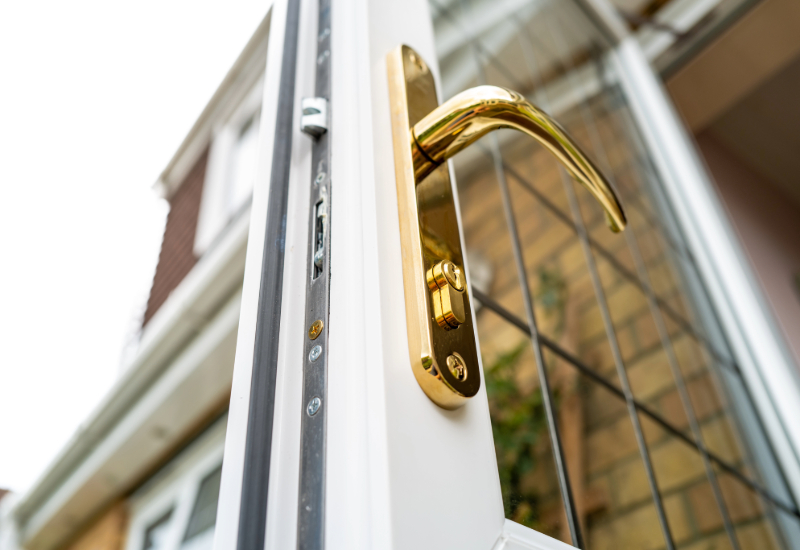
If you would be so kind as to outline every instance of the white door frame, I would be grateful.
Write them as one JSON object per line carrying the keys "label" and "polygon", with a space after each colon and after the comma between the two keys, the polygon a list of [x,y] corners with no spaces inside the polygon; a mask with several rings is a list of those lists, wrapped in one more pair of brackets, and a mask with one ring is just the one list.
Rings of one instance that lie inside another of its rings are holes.
{"label": "white door frame", "polygon": [[[277,113],[288,4],[288,0],[273,0],[260,125],[259,158],[254,187],[238,335],[227,430],[214,547],[218,549],[231,550],[237,547],[254,354],[261,277],[263,262]],[[295,113],[292,134],[291,169],[288,187],[288,212],[304,212],[299,216],[288,216],[286,228],[284,281],[301,283],[283,285],[277,373],[274,409],[272,449],[269,476],[267,548],[292,548],[295,544],[300,417],[298,413],[303,372],[295,367],[303,344],[305,260],[307,235],[306,212],[311,145],[308,138],[299,131],[299,116]],[[315,4],[304,0],[301,4],[297,58],[301,60],[313,59],[315,48]],[[298,63],[293,104],[299,107],[301,98],[313,94],[313,64]]]}
{"label": "white door frame", "polygon": [[[409,365],[385,55],[400,43],[411,45],[428,63],[439,80],[427,0],[333,0],[331,36],[332,97],[329,109],[333,140],[331,176],[335,190],[331,211],[331,287],[328,360],[326,478],[325,546],[329,549],[520,548],[557,549],[569,546],[505,520],[485,388],[460,410],[447,412],[433,404],[418,386]],[[758,404],[789,474],[799,472],[796,457],[800,428],[787,426],[780,418],[800,418],[800,393],[779,353],[780,346],[750,282],[730,273],[742,267],[731,233],[727,233],[706,176],[695,159],[676,173],[666,170],[668,188],[730,337],[752,381]],[[310,140],[294,129],[282,308],[266,533],[266,549],[296,548],[298,468],[299,460],[304,327]],[[261,122],[261,156],[255,189],[215,544],[217,550],[236,548],[255,334],[282,47],[288,0],[274,1]],[[622,82],[644,124],[642,129],[661,169],[696,157],[651,70],[631,38],[625,38],[604,0],[589,1],[622,40],[617,51]],[[316,36],[316,1],[302,0],[294,121],[298,125],[300,97],[313,95]],[[702,200],[688,193],[686,186],[700,185]],[[717,251],[708,249],[709,235],[723,242]],[[768,373],[759,364],[779,365]],[[703,214],[703,225],[690,218]]]}

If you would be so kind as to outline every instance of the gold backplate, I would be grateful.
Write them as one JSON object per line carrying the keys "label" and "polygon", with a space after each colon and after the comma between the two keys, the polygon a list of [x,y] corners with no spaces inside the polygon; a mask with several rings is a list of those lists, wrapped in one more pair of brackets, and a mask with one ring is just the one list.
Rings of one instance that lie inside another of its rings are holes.
{"label": "gold backplate", "polygon": [[[390,53],[387,60],[401,241],[409,353],[412,370],[421,388],[432,401],[445,409],[456,409],[477,393],[480,387],[480,374],[469,290],[464,291],[465,322],[455,329],[445,330],[436,321],[426,277],[426,272],[441,260],[449,260],[464,270],[464,263],[452,186],[447,164],[443,164],[419,183],[415,180],[412,156],[412,126],[438,106],[434,80],[426,63],[409,46],[400,46]],[[467,367],[467,376],[461,381],[447,368],[447,357],[457,353]]]}

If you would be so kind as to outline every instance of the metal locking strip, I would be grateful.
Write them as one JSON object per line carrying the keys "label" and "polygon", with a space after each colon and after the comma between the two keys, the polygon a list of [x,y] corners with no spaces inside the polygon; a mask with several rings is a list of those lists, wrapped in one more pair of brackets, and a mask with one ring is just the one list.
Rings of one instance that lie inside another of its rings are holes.
{"label": "metal locking strip", "polygon": [[331,204],[330,151],[331,135],[328,116],[331,84],[330,19],[330,0],[319,0],[315,93],[316,97],[303,100],[302,129],[314,139],[312,147],[312,164],[305,325],[307,331],[303,353],[303,395],[302,406],[300,471],[298,505],[297,548],[301,550],[321,550],[324,546],[324,524],[327,375],[329,332],[328,328],[330,287],[330,222]]}

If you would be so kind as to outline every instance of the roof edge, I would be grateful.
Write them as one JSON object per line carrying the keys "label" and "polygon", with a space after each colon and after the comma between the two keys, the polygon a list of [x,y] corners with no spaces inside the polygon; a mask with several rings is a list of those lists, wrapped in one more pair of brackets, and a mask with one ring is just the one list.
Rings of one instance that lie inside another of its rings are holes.
{"label": "roof edge", "polygon": [[[151,187],[162,198],[169,199],[182,183],[186,175],[209,142],[216,123],[225,115],[224,108],[231,96],[249,86],[262,75],[265,68],[272,9],[272,2],[270,2],[266,14],[191,128],[168,163]],[[259,63],[264,66],[257,67]]]}

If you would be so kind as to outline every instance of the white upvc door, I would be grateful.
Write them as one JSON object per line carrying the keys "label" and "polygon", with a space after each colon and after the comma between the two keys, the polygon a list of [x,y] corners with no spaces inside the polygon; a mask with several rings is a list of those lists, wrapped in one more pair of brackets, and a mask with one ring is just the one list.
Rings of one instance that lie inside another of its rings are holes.
{"label": "white upvc door", "polygon": [[[403,43],[412,47],[435,69],[437,58],[430,9],[425,0],[391,2],[367,0],[334,4],[333,15],[333,79],[332,123],[335,127],[333,176],[338,186],[332,214],[334,238],[331,297],[331,342],[327,457],[326,538],[327,548],[464,549],[492,549],[503,535],[505,522],[487,401],[484,388],[465,406],[452,412],[434,404],[419,387],[410,366],[403,283],[403,252],[401,248],[386,56]],[[564,546],[547,538],[542,549]]]}
{"label": "white upvc door", "polygon": [[[337,186],[333,209],[333,246],[331,300],[331,343],[327,447],[326,540],[327,548],[462,549],[529,549],[556,550],[570,546],[505,518],[485,384],[465,406],[453,411],[440,408],[424,394],[411,371],[403,282],[403,261],[390,113],[387,56],[400,45],[409,45],[428,63],[439,85],[439,100],[443,101],[431,7],[426,0],[395,2],[367,0],[334,3],[333,18],[333,177]],[[495,15],[507,18],[515,6],[497,6],[506,12]]]}
{"label": "white upvc door", "polygon": [[[780,345],[764,335],[770,323],[753,305],[753,288],[723,272],[743,268],[729,232],[710,249],[704,237],[710,230],[690,221],[698,215],[720,235],[727,229],[706,180],[643,56],[604,1],[518,0],[331,0],[329,30],[318,28],[317,1],[300,1],[297,60],[282,290],[266,507],[264,548],[393,549],[561,549],[580,541],[658,548],[718,535],[736,547],[743,528],[730,513],[715,476],[736,469],[735,482],[750,482],[745,466],[769,471],[754,482],[775,493],[769,505],[784,506],[769,528],[775,540],[784,540],[793,527],[791,513],[797,481],[797,428],[782,421],[798,411],[797,388],[786,382],[783,363],[766,376],[757,366],[766,360],[779,364]],[[647,253],[622,267],[607,250],[621,250],[589,225],[600,211],[565,182],[562,199],[544,199],[525,212],[521,195],[509,195],[508,184],[520,155],[514,139],[504,135],[475,145],[453,170],[455,202],[479,355],[496,367],[511,353],[509,342],[523,342],[522,354],[545,350],[546,370],[556,378],[553,389],[527,370],[529,392],[547,391],[558,395],[558,437],[536,401],[546,473],[539,481],[547,490],[530,489],[521,502],[512,492],[520,488],[504,477],[509,468],[495,431],[502,430],[502,404],[487,393],[487,365],[480,365],[481,389],[456,410],[441,408],[426,395],[412,372],[404,280],[404,248],[400,225],[387,58],[400,45],[410,46],[434,74],[440,101],[484,82],[516,89],[570,128],[569,117],[578,120],[576,139],[622,191],[623,204],[637,233],[613,238],[639,253],[641,229],[650,226],[682,240],[671,272],[682,287],[679,300],[695,302],[685,310],[662,297]],[[252,424],[254,347],[261,320],[259,306],[271,173],[287,10],[296,0],[279,0],[274,4],[261,127],[261,140],[215,545],[215,549],[261,550],[242,544],[243,489],[249,482],[246,464],[248,425]],[[668,429],[683,422],[660,413],[632,373],[641,350],[630,350],[618,313],[625,309],[604,277],[618,267],[636,285],[664,358],[659,367],[673,383],[687,421],[672,434],[691,446],[700,468],[692,483],[707,484],[718,510],[720,533],[682,532],[678,520],[689,512],[664,503],[684,489],[669,482],[670,469],[649,453],[669,447],[668,434],[656,442],[651,420]],[[538,245],[525,242],[528,235],[551,230],[546,224],[526,233],[523,224],[537,216],[567,218],[574,240],[561,243],[583,258],[589,296],[595,296],[594,308],[541,332],[544,344],[530,339],[531,319],[525,316],[526,292],[495,300],[492,291],[526,273],[512,260],[491,263],[492,245],[472,246],[476,227],[509,224],[504,247],[515,248],[530,271],[524,283],[541,291],[549,272],[524,259]],[[327,349],[315,352],[327,362],[326,388],[314,406],[304,393],[312,345],[305,298],[311,275],[309,194],[319,166],[312,166],[312,138],[300,132],[300,98],[315,96],[315,73],[323,63],[330,63],[329,133],[331,157],[329,218],[330,258],[329,316],[325,321]],[[593,447],[580,441],[593,427],[589,403],[566,407],[595,390],[575,393],[581,385],[598,384],[613,394],[630,444],[647,503],[616,507],[616,487],[597,497]],[[708,430],[688,392],[678,341],[681,315],[709,363],[708,374],[728,401],[747,399],[726,417],[742,450],[734,458],[702,441]],[[318,539],[298,537],[298,521],[311,507],[300,507],[306,427],[318,410],[324,411],[321,482],[324,510]],[[496,174],[512,216],[481,214],[480,174]],[[592,314],[609,367],[593,375],[595,355],[582,355]],[[595,120],[593,97],[600,95],[605,110],[622,109],[618,121]],[[515,333],[490,332],[482,318],[503,314]],[[684,251],[706,255],[695,265],[678,265]],[[588,532],[589,515],[600,513],[599,529]],[[560,373],[570,361],[581,375]],[[644,535],[636,528],[639,521],[652,521]],[[748,320],[737,319],[742,307],[750,307]],[[563,502],[574,499],[569,522]],[[542,32],[532,47],[531,29]],[[690,159],[678,171],[670,163]],[[627,540],[620,530],[644,537]],[[641,191],[640,180],[658,188]],[[730,362],[739,378],[726,374]],[[763,339],[754,347],[751,333]],[[542,509],[525,512],[538,501]]]}

